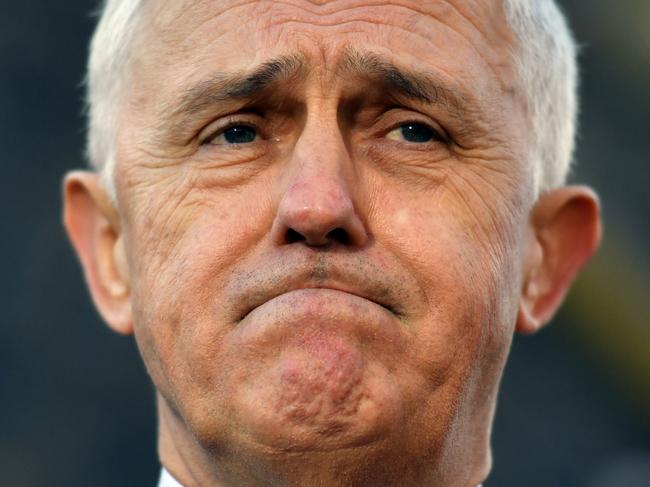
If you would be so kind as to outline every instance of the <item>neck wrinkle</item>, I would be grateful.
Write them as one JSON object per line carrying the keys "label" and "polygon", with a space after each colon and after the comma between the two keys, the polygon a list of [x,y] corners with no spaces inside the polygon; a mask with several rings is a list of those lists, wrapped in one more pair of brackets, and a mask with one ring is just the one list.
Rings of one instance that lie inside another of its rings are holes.
{"label": "neck wrinkle", "polygon": [[158,416],[159,420],[158,435],[158,452],[161,464],[182,487],[201,487],[205,485],[219,487],[219,483],[204,483],[194,474],[200,470],[192,460],[183,452],[190,453],[198,447],[191,439],[187,440],[187,432],[182,421],[170,408],[161,394],[157,392]]}

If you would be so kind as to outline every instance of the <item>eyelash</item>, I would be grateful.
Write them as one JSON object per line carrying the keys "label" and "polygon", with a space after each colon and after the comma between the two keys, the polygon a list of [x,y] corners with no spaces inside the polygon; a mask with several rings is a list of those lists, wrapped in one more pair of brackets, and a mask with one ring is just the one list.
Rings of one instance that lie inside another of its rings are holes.
{"label": "eyelash", "polygon": [[[419,143],[421,149],[430,148],[431,143],[450,145],[452,143],[452,139],[448,132],[439,124],[437,120],[425,114],[411,106],[402,104],[397,100],[394,101],[384,109],[377,119],[375,135],[384,138],[393,131],[409,124],[415,124],[425,126],[431,131],[433,136],[432,140],[426,143]],[[414,143],[408,142],[391,140],[396,144],[407,144],[413,147]]]}
{"label": "eyelash", "polygon": [[[433,140],[427,143],[432,143],[436,142],[446,144],[450,143],[450,138],[446,132],[440,127],[434,125],[425,121],[420,120],[416,119],[411,119],[409,120],[400,121],[395,124],[391,125],[387,130],[383,131],[383,136],[385,137],[393,131],[405,126],[410,125],[419,125],[423,126],[427,128],[432,132],[433,136]],[[426,145],[423,142],[422,145]]]}
{"label": "eyelash", "polygon": [[224,125],[220,124],[218,128],[210,131],[207,136],[199,138],[199,145],[209,145],[217,137],[221,135],[226,131],[231,128],[239,126],[246,126],[255,129],[260,138],[264,138],[263,133],[257,123],[253,122],[249,119],[238,118],[233,116],[228,118]]}
{"label": "eyelash", "polygon": [[[449,144],[451,140],[448,134],[441,127],[419,119],[406,119],[392,124],[386,129],[380,131],[381,136],[385,138],[393,131],[407,125],[421,125],[428,128],[433,133],[433,140],[419,144],[411,142],[392,141],[399,144],[418,145],[426,146],[431,143],[438,143]],[[226,122],[210,132],[207,136],[200,138],[199,144],[202,146],[210,145],[213,140],[231,128],[239,126],[245,126],[253,128],[261,139],[265,139],[263,132],[258,124],[247,118],[233,116],[227,118]]]}

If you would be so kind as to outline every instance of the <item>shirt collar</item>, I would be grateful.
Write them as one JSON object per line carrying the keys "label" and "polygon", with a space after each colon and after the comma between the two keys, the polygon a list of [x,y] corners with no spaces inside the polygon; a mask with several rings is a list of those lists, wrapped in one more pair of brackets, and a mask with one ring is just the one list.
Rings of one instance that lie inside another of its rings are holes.
{"label": "shirt collar", "polygon": [[158,484],[158,487],[183,487],[163,466],[161,473]]}
{"label": "shirt collar", "polygon": [[[161,471],[160,479],[159,480],[158,487],[184,487],[163,467]],[[476,487],[483,487],[480,485]]]}

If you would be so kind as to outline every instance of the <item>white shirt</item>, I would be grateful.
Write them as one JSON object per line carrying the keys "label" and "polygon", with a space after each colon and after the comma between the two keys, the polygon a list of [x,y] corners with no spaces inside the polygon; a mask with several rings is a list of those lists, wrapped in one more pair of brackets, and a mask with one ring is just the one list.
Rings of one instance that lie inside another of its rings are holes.
{"label": "white shirt", "polygon": [[[158,487],[184,487],[164,468],[162,468],[160,477]],[[481,485],[476,487],[482,487]]]}
{"label": "white shirt", "polygon": [[164,468],[162,468],[160,478],[158,483],[158,487],[184,487]]}

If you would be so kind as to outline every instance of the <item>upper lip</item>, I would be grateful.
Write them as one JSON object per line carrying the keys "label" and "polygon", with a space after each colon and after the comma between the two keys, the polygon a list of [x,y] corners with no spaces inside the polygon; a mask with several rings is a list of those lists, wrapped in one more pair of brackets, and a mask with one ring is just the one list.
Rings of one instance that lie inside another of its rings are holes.
{"label": "upper lip", "polygon": [[401,312],[395,289],[400,281],[390,279],[372,265],[368,264],[359,269],[359,266],[347,266],[325,261],[315,263],[292,266],[274,266],[266,270],[262,269],[248,275],[246,279],[240,281],[243,285],[234,291],[235,313],[237,321],[241,321],[252,311],[263,304],[277,297],[290,292],[305,289],[328,289],[348,293],[373,302],[399,317]]}

